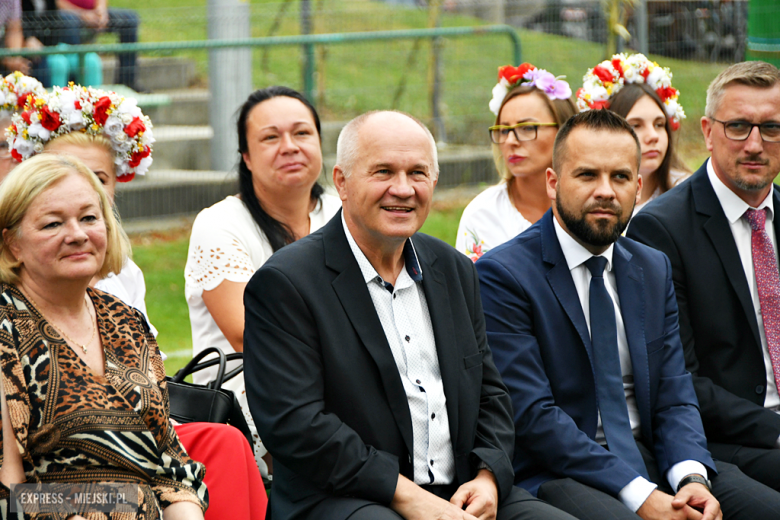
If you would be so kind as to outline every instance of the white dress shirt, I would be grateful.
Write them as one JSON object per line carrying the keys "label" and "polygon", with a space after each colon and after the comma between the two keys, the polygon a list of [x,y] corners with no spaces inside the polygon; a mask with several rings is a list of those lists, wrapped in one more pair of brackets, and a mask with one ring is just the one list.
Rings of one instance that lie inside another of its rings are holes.
{"label": "white dress shirt", "polygon": [[[714,171],[711,160],[707,160],[707,167],[708,177],[728,221],[738,251],[749,288],[759,331],[767,379],[765,400],[764,406],[777,412],[780,408],[780,398],[774,375],[772,363],[768,348],[761,310],[752,256],[752,229],[749,223],[744,217],[745,212],[752,208],[723,183]],[[773,189],[759,206],[751,209],[761,210],[767,207],[767,218],[765,224],[765,228],[777,257],[777,245],[773,220],[774,216],[773,203]],[[780,438],[776,446],[780,447]]]}
{"label": "white dress shirt", "polygon": [[[614,245],[610,245],[600,256],[607,259],[604,276],[605,286],[613,302],[615,309],[618,349],[630,424],[635,438],[640,437],[640,418],[634,391],[633,370],[624,323],[622,319],[615,275],[612,269],[612,262]],[[584,262],[594,256],[563,229],[555,217],[553,221],[557,237],[571,274],[589,331],[590,329],[589,293],[591,274]],[[658,486],[641,476],[634,479],[619,492],[619,499],[635,513]],[[676,490],[679,483],[686,475],[697,474],[707,477],[706,467],[698,461],[686,460],[673,465],[668,471],[666,477],[672,489]],[[606,443],[600,416],[599,414],[596,441],[603,445]]]}
{"label": "white dress shirt", "polygon": [[455,464],[444,391],[433,330],[426,298],[421,286],[423,276],[411,238],[404,245],[404,264],[394,286],[383,280],[361,250],[350,233],[342,215],[342,224],[351,249],[358,263],[397,366],[408,401],[413,426],[413,454],[414,482],[419,485],[448,484],[453,482],[455,475]]}

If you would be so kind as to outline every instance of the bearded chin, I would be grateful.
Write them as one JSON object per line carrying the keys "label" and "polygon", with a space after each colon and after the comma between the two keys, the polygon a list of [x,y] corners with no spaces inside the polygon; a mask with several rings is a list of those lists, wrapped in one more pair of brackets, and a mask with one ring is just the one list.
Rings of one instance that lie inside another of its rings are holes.
{"label": "bearded chin", "polygon": [[626,218],[622,218],[622,211],[617,214],[617,221],[614,225],[607,221],[599,222],[594,225],[589,224],[586,220],[584,216],[571,213],[564,208],[559,194],[556,198],[555,202],[558,213],[569,232],[577,238],[580,242],[597,247],[607,247],[613,243],[616,242],[626,228],[632,215],[635,203],[632,207]]}

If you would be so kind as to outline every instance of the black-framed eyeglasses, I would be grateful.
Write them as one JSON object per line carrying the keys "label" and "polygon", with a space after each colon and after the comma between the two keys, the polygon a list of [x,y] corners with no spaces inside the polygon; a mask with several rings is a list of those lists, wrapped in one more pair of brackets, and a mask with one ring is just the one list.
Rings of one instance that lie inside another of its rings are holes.
{"label": "black-framed eyeglasses", "polygon": [[510,132],[514,133],[515,137],[518,141],[531,141],[537,139],[538,127],[557,127],[558,123],[523,122],[511,126],[497,125],[488,128],[492,142],[496,144],[501,144],[507,141]]}
{"label": "black-framed eyeglasses", "polygon": [[725,135],[728,139],[738,141],[745,141],[750,135],[754,127],[758,127],[762,140],[766,142],[780,142],[780,123],[776,122],[768,122],[756,124],[745,121],[736,120],[728,121],[723,121],[712,118],[711,119],[722,124],[724,128]]}

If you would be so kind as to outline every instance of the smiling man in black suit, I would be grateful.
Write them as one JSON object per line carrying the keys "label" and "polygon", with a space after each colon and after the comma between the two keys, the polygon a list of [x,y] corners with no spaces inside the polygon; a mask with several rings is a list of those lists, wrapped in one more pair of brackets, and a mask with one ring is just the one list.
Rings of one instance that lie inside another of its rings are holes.
{"label": "smiling man in black suit", "polygon": [[366,114],[350,122],[339,137],[337,164],[332,175],[344,208],[324,228],[280,250],[254,275],[245,292],[246,324],[244,343],[248,400],[259,432],[275,461],[271,506],[273,517],[285,520],[498,519],[572,520],[569,516],[513,486],[512,455],[514,432],[510,401],[487,344],[476,271],[470,260],[439,240],[417,233],[428,215],[438,175],[436,148],[430,132],[419,121],[405,114],[385,111]]}

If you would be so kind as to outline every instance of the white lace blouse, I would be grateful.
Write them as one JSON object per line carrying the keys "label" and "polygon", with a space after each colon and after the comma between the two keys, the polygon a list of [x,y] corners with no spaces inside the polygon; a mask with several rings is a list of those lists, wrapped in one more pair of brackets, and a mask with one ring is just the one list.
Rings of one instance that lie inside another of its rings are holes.
{"label": "white lace blouse", "polygon": [[[203,291],[213,290],[225,280],[241,283],[247,283],[253,274],[273,253],[267,238],[254,221],[242,201],[233,195],[200,212],[193,225],[185,271],[185,294],[188,305],[192,332],[193,355],[210,346],[220,347],[226,354],[234,350],[211,316],[202,298]],[[341,207],[341,201],[333,195],[323,194],[320,203],[310,214],[311,232],[321,228]],[[208,380],[209,374],[201,372],[202,376],[196,382],[200,383]]]}

